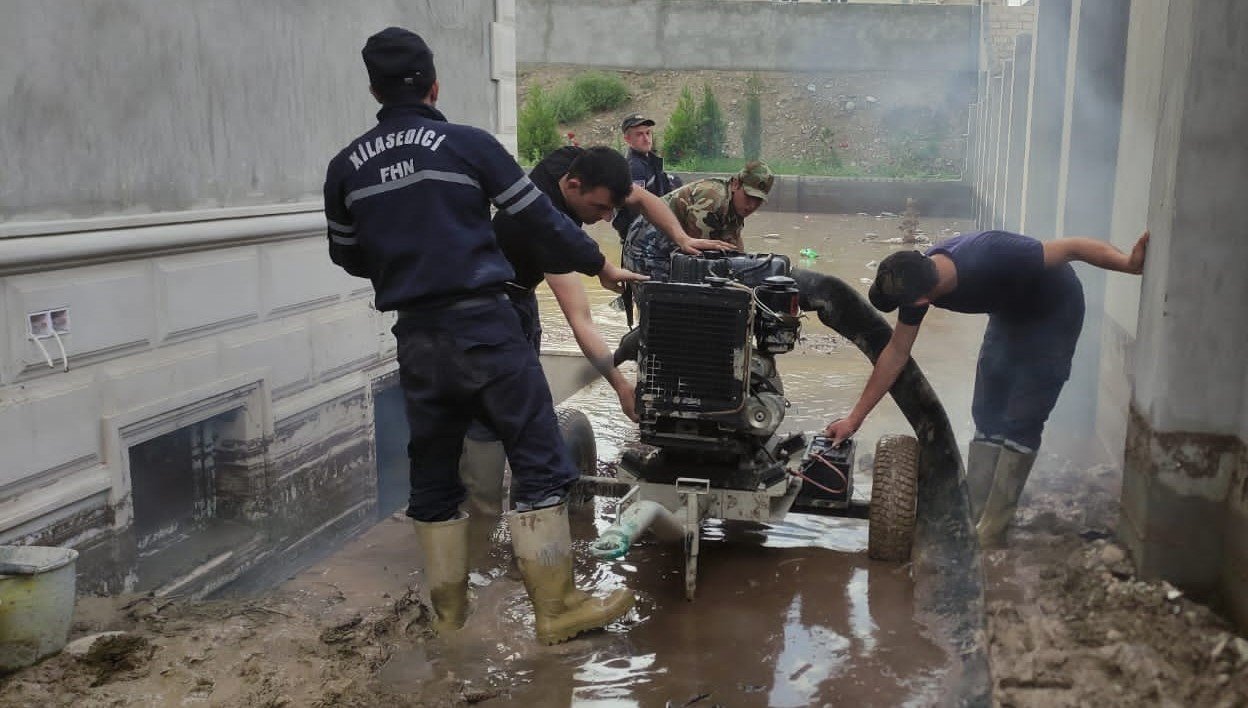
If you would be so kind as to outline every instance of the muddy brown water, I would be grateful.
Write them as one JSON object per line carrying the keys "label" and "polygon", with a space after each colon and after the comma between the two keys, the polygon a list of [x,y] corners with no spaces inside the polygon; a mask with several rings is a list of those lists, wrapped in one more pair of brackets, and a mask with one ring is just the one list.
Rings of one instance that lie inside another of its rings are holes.
{"label": "muddy brown water", "polygon": [[[704,527],[696,600],[684,599],[682,548],[645,539],[620,561],[599,564],[589,560],[586,545],[613,520],[614,500],[600,498],[574,516],[579,578],[601,590],[627,585],[638,594],[637,608],[617,625],[557,647],[540,647],[532,640],[530,608],[510,566],[503,525],[476,523],[473,615],[464,631],[394,658],[382,673],[382,684],[399,691],[448,672],[475,685],[502,691],[490,704],[521,705],[684,706],[926,705],[941,701],[943,681],[958,668],[956,657],[933,640],[923,617],[917,615],[909,567],[869,560],[866,521],[793,514],[775,526],[712,521]],[[866,291],[875,261],[904,246],[879,242],[897,236],[898,219],[867,216],[759,213],[747,221],[747,250],[788,254],[796,266],[834,275]],[[867,359],[811,316],[805,321],[800,349],[778,358],[791,404],[782,429],[813,431],[850,409],[871,371]],[[962,444],[970,435],[969,403],[976,351],[985,321],[933,310],[927,317],[915,353],[945,405]],[[585,412],[593,423],[600,459],[611,461],[636,430],[620,413],[613,391],[600,380],[564,403]],[[875,439],[886,432],[911,432],[895,405],[886,400],[860,431],[855,497],[870,499],[869,467]],[[540,290],[546,350],[577,350],[550,292]],[[614,297],[587,279],[593,315],[611,342],[627,331],[624,315],[608,305]],[[935,239],[971,227],[960,220],[923,220],[924,230]],[[619,258],[615,232],[600,225],[590,229],[610,258]],[[817,259],[799,258],[804,247],[820,253]]]}

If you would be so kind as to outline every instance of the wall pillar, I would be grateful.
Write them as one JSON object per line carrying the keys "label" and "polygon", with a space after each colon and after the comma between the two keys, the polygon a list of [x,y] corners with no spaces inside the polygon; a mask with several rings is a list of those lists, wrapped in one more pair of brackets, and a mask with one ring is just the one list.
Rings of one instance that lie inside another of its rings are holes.
{"label": "wall pillar", "polygon": [[1002,206],[1002,229],[1016,232],[1020,230],[1020,212],[1023,195],[1022,186],[1022,176],[1026,137],[1028,107],[1030,99],[1030,82],[1032,62],[1032,35],[1020,34],[1016,36],[1013,65],[1009,129],[1005,160],[1006,167]]}
{"label": "wall pillar", "polygon": [[1020,230],[1024,233],[1044,240],[1054,236],[1056,225],[1056,196],[1057,176],[1061,155],[1067,58],[1070,32],[1071,0],[1044,0],[1039,3],[1030,88],[1032,96],[1029,102],[1023,174],[1021,185],[1023,199],[1020,214]]}
{"label": "wall pillar", "polygon": [[[1107,240],[1110,233],[1122,99],[1130,0],[1074,0],[1067,66],[1065,120],[1057,194],[1056,236],[1085,236]],[[1084,324],[1070,379],[1052,416],[1054,433],[1086,446],[1095,422],[1100,345],[1107,272],[1091,266],[1076,264],[1086,300]]]}
{"label": "wall pillar", "polygon": [[1248,240],[1241,235],[1248,218],[1248,143],[1242,139],[1242,127],[1248,124],[1248,96],[1241,79],[1248,71],[1248,5],[1236,0],[1171,0],[1166,18],[1159,119],[1152,169],[1148,222],[1153,235],[1143,286],[1134,370],[1133,414],[1129,426],[1120,532],[1143,576],[1164,578],[1192,592],[1218,590],[1241,627],[1248,626],[1248,475],[1243,442],[1248,438],[1248,360],[1243,356],[1248,327],[1242,304],[1248,300],[1248,281],[1240,273],[1248,257]]}

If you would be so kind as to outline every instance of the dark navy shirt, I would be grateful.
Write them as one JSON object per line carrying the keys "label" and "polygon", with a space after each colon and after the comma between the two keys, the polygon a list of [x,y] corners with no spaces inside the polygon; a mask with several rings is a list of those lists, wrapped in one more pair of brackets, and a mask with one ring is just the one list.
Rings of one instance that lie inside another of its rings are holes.
{"label": "dark navy shirt", "polygon": [[[498,244],[515,271],[514,284],[530,289],[537,286],[544,278],[545,273],[565,273],[573,270],[558,253],[544,247],[550,240],[538,237],[518,219],[500,210],[494,217],[493,225]],[[529,176],[534,185],[548,196],[554,207],[563,213],[576,225],[582,225],[580,219],[567,205],[558,182],[568,171],[573,161],[586,151],[579,146],[565,146],[550,153],[530,171]]]}
{"label": "dark navy shirt", "polygon": [[500,290],[515,274],[496,242],[490,220],[490,203],[519,220],[533,237],[551,241],[569,267],[589,275],[598,275],[606,261],[596,243],[551,203],[492,135],[474,127],[450,123],[434,108],[423,103],[385,106],[377,115],[378,125],[349,144],[329,164],[324,190],[330,258],[353,275],[370,278],[376,292],[376,308],[383,311],[409,307],[432,307],[476,294]]}
{"label": "dark navy shirt", "polygon": [[[1038,320],[1054,310],[1071,290],[1080,288],[1071,264],[1050,268],[1045,268],[1043,246],[1040,241],[1023,235],[1002,231],[985,231],[956,236],[928,249],[926,255],[943,254],[953,261],[957,270],[957,284],[954,290],[933,301],[934,306],[961,313],[986,313],[1012,321]],[[927,306],[902,306],[899,310],[899,322],[917,326],[926,314]]]}
{"label": "dark navy shirt", "polygon": [[[656,152],[642,153],[630,147],[627,153],[627,158],[633,183],[660,197],[665,195],[675,188],[664,169],[663,159]],[[629,227],[639,213],[626,208],[622,208],[611,223],[622,238],[626,235]]]}

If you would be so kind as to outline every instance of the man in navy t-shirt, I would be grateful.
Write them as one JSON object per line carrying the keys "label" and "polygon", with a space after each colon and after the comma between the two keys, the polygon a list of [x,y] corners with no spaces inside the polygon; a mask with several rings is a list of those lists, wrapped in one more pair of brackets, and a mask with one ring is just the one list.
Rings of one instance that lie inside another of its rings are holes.
{"label": "man in navy t-shirt", "polygon": [[1083,237],[1060,238],[1045,242],[1002,230],[959,235],[929,249],[925,255],[913,250],[895,253],[882,260],[868,295],[873,305],[884,313],[899,309],[897,326],[879,358],[861,396],[849,415],[828,425],[826,432],[837,443],[852,435],[898,377],[908,358],[929,305],[964,313],[988,313],[989,319],[978,361],[972,408],[976,431],[968,453],[967,484],[971,510],[983,546],[1001,546],[1039,447],[1044,425],[1069,374],[1084,315],[1083,289],[1070,263],[1079,260],[1104,269],[1133,274],[1142,273],[1149,233],[1145,232],[1127,255],[1105,242]]}

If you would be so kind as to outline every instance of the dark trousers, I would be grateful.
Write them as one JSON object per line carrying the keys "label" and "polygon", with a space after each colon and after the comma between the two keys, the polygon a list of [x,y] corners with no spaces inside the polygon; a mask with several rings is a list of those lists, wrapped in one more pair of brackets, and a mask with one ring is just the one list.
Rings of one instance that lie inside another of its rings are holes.
{"label": "dark trousers", "polygon": [[[536,294],[534,290],[508,290],[507,295],[519,318],[522,332],[525,338],[533,348],[536,353],[540,355],[542,331]],[[466,436],[474,441],[487,442],[499,441],[500,437],[482,420],[474,420],[470,425]]]}
{"label": "dark trousers", "polygon": [[1072,270],[1052,309],[1039,319],[1013,320],[994,315],[990,316],[978,360],[972,407],[972,414],[978,432],[987,437],[998,437],[1036,450],[1040,445],[1044,427],[1070,374],[1071,366],[1084,316],[1084,293]]}
{"label": "dark trousers", "polygon": [[503,296],[469,308],[433,310],[416,314],[405,313],[393,329],[398,345],[400,383],[404,393],[410,436],[408,449],[412,489],[406,515],[421,521],[440,521],[453,518],[466,493],[457,473],[464,435],[474,419],[484,422],[503,442],[512,471],[511,495],[514,502],[533,504],[562,493],[580,476],[560,436],[549,389],[533,346],[526,340],[515,307]]}

